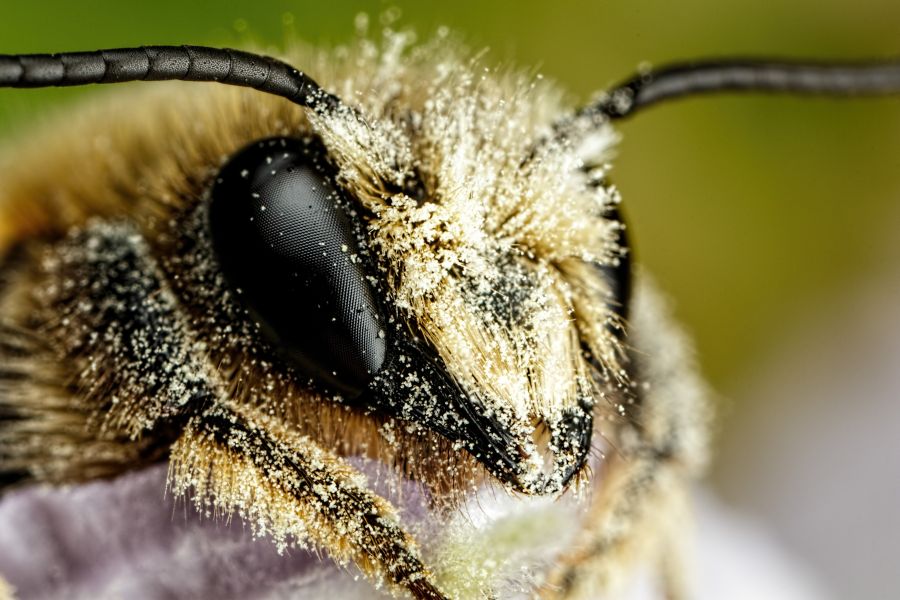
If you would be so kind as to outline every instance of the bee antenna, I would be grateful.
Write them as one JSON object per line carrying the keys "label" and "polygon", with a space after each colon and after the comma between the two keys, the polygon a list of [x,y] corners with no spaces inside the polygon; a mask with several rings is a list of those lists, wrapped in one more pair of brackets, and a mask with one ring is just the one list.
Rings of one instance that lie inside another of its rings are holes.
{"label": "bee antenna", "polygon": [[180,46],[149,46],[82,52],[51,54],[0,55],[0,87],[30,88],[115,83],[138,81],[178,80],[220,83],[255,89],[285,98],[295,103],[318,111],[335,109],[342,104],[337,97],[325,91],[312,79],[304,73],[281,61],[270,57],[237,50],[184,45]]}
{"label": "bee antenna", "polygon": [[900,60],[834,63],[744,59],[718,60],[680,63],[642,72],[605,93],[598,101],[579,110],[573,118],[578,121],[602,121],[627,117],[649,106],[668,100],[702,94],[729,92],[751,92],[832,96],[888,95],[900,93]]}

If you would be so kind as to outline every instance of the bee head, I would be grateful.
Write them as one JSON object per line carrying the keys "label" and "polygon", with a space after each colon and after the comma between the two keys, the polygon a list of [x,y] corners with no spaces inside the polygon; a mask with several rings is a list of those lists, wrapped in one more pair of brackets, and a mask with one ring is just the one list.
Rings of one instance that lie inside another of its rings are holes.
{"label": "bee head", "polygon": [[[547,97],[524,77],[510,76],[493,85],[472,81],[462,68],[456,73],[431,72],[432,79],[416,78],[387,90],[371,84],[359,106],[310,114],[309,136],[262,139],[236,152],[218,174],[208,207],[212,241],[223,272],[266,336],[297,369],[353,407],[401,419],[408,430],[418,428],[438,434],[470,454],[503,483],[529,494],[561,491],[583,467],[591,447],[594,406],[625,381],[618,307],[626,302],[615,295],[623,282],[609,280],[625,253],[616,209],[617,195],[585,174],[585,155],[566,139],[536,144],[548,127],[548,107],[534,99]],[[595,134],[605,152],[614,138],[604,129]]]}
{"label": "bee head", "polygon": [[[269,369],[268,357],[247,340],[251,333],[264,340],[312,388],[362,414],[398,419],[408,431],[428,430],[467,452],[502,482],[527,493],[561,491],[582,468],[592,443],[593,421],[606,403],[622,414],[629,384],[623,320],[628,306],[628,256],[615,190],[604,183],[604,166],[613,137],[608,122],[670,98],[728,90],[833,94],[888,94],[900,92],[900,68],[896,62],[832,65],[736,60],[679,65],[638,75],[578,112],[570,112],[550,85],[509,72],[481,78],[473,64],[427,44],[401,61],[402,42],[376,57],[366,49],[334,66],[327,93],[307,75],[275,59],[237,51],[194,47],[149,47],[56,55],[0,56],[0,86],[32,87],[172,79],[226,83],[269,93],[268,103],[257,93],[222,123],[200,114],[202,138],[221,127],[242,143],[224,150],[210,142],[202,152],[174,145],[203,146],[194,140],[167,141],[179,186],[190,187],[211,164],[218,164],[212,186],[178,193],[186,205],[202,205],[202,228],[188,233],[205,236],[224,288],[213,277],[194,275],[194,289],[178,293],[200,297],[192,316],[207,323],[211,363],[234,392],[266,403],[273,395],[271,369],[254,380],[231,367],[225,350],[243,353],[252,368]],[[164,257],[162,267],[206,268],[187,252]],[[243,337],[231,334],[237,316],[247,316],[252,326]],[[176,270],[169,273],[173,288],[183,286],[187,276]],[[249,390],[248,380],[266,383]],[[159,193],[163,205],[174,194]]]}

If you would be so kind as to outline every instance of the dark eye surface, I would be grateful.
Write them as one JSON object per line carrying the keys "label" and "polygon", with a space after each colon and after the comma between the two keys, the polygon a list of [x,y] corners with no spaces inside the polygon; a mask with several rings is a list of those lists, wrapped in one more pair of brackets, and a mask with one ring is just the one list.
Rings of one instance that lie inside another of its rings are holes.
{"label": "dark eye surface", "polygon": [[292,138],[274,138],[253,143],[235,154],[221,170],[212,191],[209,216],[214,250],[225,276],[265,335],[298,369],[348,397],[357,397],[383,364],[386,352],[382,318],[359,256],[355,234],[343,200],[332,181],[321,146]]}
{"label": "dark eye surface", "polygon": [[[611,299],[609,303],[610,309],[624,319],[628,319],[632,287],[632,267],[631,250],[628,236],[624,228],[619,230],[617,243],[625,251],[620,257],[617,265],[600,267],[608,283],[611,287]],[[613,208],[606,216],[610,219],[624,224],[624,219],[618,208]]]}

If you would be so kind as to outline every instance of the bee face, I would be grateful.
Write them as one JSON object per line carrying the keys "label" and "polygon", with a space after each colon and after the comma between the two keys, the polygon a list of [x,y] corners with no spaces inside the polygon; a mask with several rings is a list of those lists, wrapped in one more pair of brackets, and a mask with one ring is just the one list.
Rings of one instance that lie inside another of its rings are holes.
{"label": "bee face", "polygon": [[[292,396],[339,396],[343,406],[395,417],[436,434],[478,459],[494,476],[525,492],[557,491],[584,465],[590,442],[591,407],[619,367],[617,339],[608,332],[614,316],[605,309],[611,296],[599,267],[610,264],[624,251],[615,244],[619,223],[607,216],[616,196],[579,174],[582,158],[563,145],[544,145],[540,157],[525,161],[541,132],[532,98],[525,96],[518,106],[498,115],[495,108],[526,85],[521,79],[476,87],[466,80],[443,82],[425,65],[408,65],[416,85],[385,101],[384,82],[367,81],[369,101],[356,109],[303,120],[297,115],[283,117],[282,137],[267,127],[232,141],[226,164],[198,149],[186,171],[212,174],[194,190],[162,192],[180,201],[164,219],[179,225],[161,236],[175,242],[163,250],[170,275],[190,312],[215,320],[207,325],[215,364],[225,361],[241,371],[247,356],[264,356],[271,373],[249,373],[248,380],[287,379]],[[310,178],[293,185],[311,194],[281,205],[282,177],[291,178],[308,166]],[[242,102],[245,123],[264,103],[225,96],[224,102]],[[274,404],[251,385],[242,386],[257,404]],[[310,225],[298,229],[294,208],[310,213]],[[554,445],[560,456],[543,456],[536,444]],[[237,336],[216,336],[237,323],[244,324]],[[362,360],[340,362],[348,347]],[[335,343],[335,330],[350,332]]]}
{"label": "bee face", "polygon": [[[8,477],[66,483],[113,475],[168,458],[170,489],[205,512],[240,515],[279,545],[312,542],[341,563],[352,561],[375,580],[424,598],[505,593],[517,559],[535,571],[523,589],[564,597],[590,594],[595,585],[613,590],[613,572],[639,548],[660,557],[669,541],[651,518],[670,512],[705,456],[706,403],[688,351],[646,282],[630,297],[629,258],[615,190],[604,178],[614,136],[607,120],[660,98],[642,93],[642,78],[595,106],[572,115],[551,85],[509,72],[478,73],[465,52],[440,40],[403,56],[392,39],[381,54],[366,41],[350,52],[293,56],[295,64],[316,64],[330,94],[312,91],[309,77],[255,56],[196,48],[153,48],[89,55],[84,67],[107,65],[107,71],[198,78],[191,65],[212,63],[211,79],[266,89],[306,105],[244,89],[161,88],[135,96],[117,95],[62,132],[66,143],[22,145],[0,200],[3,287],[0,291],[0,404],[0,465]],[[543,531],[535,522],[565,524],[549,534],[565,541],[565,549],[538,542],[521,547],[502,529],[458,523],[447,515],[494,484],[517,494],[498,513],[505,524]],[[350,459],[363,458],[386,468],[395,480],[421,485],[430,519],[453,526],[410,530],[396,513],[399,493],[377,493]],[[0,75],[28,85],[52,74],[56,58],[0,59]],[[577,508],[571,494],[548,510],[538,496],[557,496],[571,487],[594,494]],[[459,551],[459,540],[474,540],[485,531],[482,554]],[[605,461],[593,450],[608,444],[617,452]]]}
{"label": "bee face", "polygon": [[[418,58],[388,65],[389,57],[356,55],[342,59],[297,56],[297,61],[325,64],[319,78],[357,104],[316,113],[249,90],[213,89],[173,95],[170,87],[135,98],[151,113],[135,124],[132,111],[106,107],[83,122],[90,139],[89,160],[62,147],[39,148],[32,159],[51,166],[55,177],[19,166],[2,205],[20,225],[3,243],[25,257],[5,270],[18,284],[1,298],[6,319],[39,338],[26,361],[30,370],[40,361],[60,364],[50,402],[19,386],[9,397],[18,416],[5,431],[5,464],[42,480],[69,481],[109,475],[169,456],[172,489],[220,512],[237,511],[262,525],[281,544],[311,537],[340,559],[375,565],[367,570],[425,596],[431,584],[408,536],[388,515],[390,505],[361,485],[340,457],[367,456],[426,486],[435,505],[452,504],[490,480],[527,495],[559,493],[584,472],[594,439],[594,419],[622,401],[624,351],[608,270],[625,254],[614,210],[618,197],[582,169],[588,157],[567,140],[547,141],[548,115],[562,111],[541,86],[516,73],[476,81],[458,51],[444,48],[439,59]],[[382,515],[348,544],[347,526],[362,514]],[[44,454],[34,431],[63,438],[62,451]],[[605,152],[614,136],[604,127],[593,134]],[[328,488],[348,499],[324,501],[316,490]]]}
{"label": "bee face", "polygon": [[[374,114],[375,125],[337,114],[319,121],[325,143],[339,159],[339,177],[359,204],[365,237],[362,243],[373,256],[380,286],[392,310],[388,337],[411,362],[424,351],[436,369],[445,371],[463,403],[441,427],[457,444],[488,437],[471,451],[492,457],[488,465],[507,464],[494,474],[526,491],[560,490],[583,464],[588,448],[562,438],[563,422],[581,419],[589,431],[596,382],[606,374],[593,371],[584,349],[597,350],[597,364],[614,371],[617,346],[605,328],[613,318],[605,312],[609,292],[598,265],[609,265],[623,250],[615,244],[619,223],[606,217],[615,198],[604,188],[590,185],[579,173],[580,157],[562,145],[542,149],[540,159],[526,160],[542,131],[533,98],[526,96],[503,112],[498,109],[525,84],[523,80],[477,85],[460,76],[430,80],[422,74],[422,89],[406,90],[413,102],[394,97],[385,105],[362,106],[362,114]],[[560,455],[550,457],[549,474],[534,443],[543,428]],[[399,379],[418,375],[401,363],[397,376],[376,375],[375,387],[396,388]],[[416,407],[433,417],[416,420],[428,423],[449,406]],[[462,423],[475,420],[476,429],[468,430]]]}

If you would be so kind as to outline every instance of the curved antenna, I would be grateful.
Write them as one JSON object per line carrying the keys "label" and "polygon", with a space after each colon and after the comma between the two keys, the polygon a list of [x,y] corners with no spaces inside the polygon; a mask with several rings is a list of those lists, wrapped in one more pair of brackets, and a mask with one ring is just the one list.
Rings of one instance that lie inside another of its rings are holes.
{"label": "curved antenna", "polygon": [[579,110],[574,116],[574,120],[613,120],[630,116],[647,107],[668,100],[704,94],[728,92],[749,92],[833,96],[851,96],[900,94],[900,60],[838,63],[824,63],[751,59],[729,59],[675,64],[641,73],[606,92],[598,101]]}
{"label": "curved antenna", "polygon": [[251,88],[285,98],[295,103],[318,111],[338,108],[342,104],[337,97],[325,91],[310,77],[287,64],[274,58],[236,50],[193,46],[145,46],[141,47],[54,54],[0,55],[0,87],[30,88],[115,83],[134,81],[178,80],[220,83]]}

